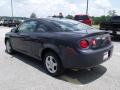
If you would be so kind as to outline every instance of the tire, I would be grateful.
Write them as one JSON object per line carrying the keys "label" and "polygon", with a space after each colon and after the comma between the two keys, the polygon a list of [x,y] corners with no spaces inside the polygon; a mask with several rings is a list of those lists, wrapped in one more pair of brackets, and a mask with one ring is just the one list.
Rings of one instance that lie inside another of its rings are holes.
{"label": "tire", "polygon": [[115,31],[112,32],[113,35],[117,35],[117,32]]}
{"label": "tire", "polygon": [[49,75],[50,74],[52,76],[58,76],[62,74],[64,70],[64,69],[61,62],[59,58],[56,54],[52,52],[49,52],[45,54],[44,59],[44,64],[45,68]]}
{"label": "tire", "polygon": [[9,40],[7,40],[6,43],[6,52],[10,54],[12,54],[14,50],[12,48],[11,44]]}

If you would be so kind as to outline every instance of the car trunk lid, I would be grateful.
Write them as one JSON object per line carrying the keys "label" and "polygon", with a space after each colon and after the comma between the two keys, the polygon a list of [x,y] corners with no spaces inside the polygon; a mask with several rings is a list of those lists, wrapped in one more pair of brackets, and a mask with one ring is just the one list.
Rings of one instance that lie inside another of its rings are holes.
{"label": "car trunk lid", "polygon": [[[99,31],[96,32],[92,31],[92,32],[89,30],[87,30],[87,33],[89,33],[85,36],[83,38],[88,40],[89,42],[89,48],[94,49],[98,49],[106,47],[110,45],[111,45],[111,38],[109,33],[107,32],[105,32],[101,31],[103,32]],[[93,44],[94,44],[94,45],[93,46]]]}

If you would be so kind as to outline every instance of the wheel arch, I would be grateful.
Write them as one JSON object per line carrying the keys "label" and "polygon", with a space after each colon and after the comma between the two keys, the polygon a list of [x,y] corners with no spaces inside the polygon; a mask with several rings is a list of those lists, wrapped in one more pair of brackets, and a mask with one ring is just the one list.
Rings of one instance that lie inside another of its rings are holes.
{"label": "wheel arch", "polygon": [[46,53],[51,52],[55,54],[55,56],[56,54],[59,59],[62,65],[63,65],[62,60],[62,58],[58,50],[48,47],[46,48],[44,48],[41,53],[41,58],[43,62],[43,59]]}
{"label": "wheel arch", "polygon": [[10,39],[7,37],[5,37],[5,39],[4,43],[6,44],[6,41]]}
{"label": "wheel arch", "polygon": [[49,47],[45,48],[44,48],[41,53],[41,59],[43,60],[45,54],[49,52],[53,52],[55,54],[60,58],[60,57],[57,50],[53,49]]}

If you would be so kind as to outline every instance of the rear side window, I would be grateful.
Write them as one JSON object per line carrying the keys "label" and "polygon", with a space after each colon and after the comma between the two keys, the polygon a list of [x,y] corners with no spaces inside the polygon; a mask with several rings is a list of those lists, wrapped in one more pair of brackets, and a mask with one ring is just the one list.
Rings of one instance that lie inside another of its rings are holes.
{"label": "rear side window", "polygon": [[45,25],[41,23],[39,23],[39,24],[36,31],[39,32],[45,32],[49,31],[49,28]]}
{"label": "rear side window", "polygon": [[73,18],[76,20],[83,20],[88,19],[90,18],[86,15],[77,15]]}

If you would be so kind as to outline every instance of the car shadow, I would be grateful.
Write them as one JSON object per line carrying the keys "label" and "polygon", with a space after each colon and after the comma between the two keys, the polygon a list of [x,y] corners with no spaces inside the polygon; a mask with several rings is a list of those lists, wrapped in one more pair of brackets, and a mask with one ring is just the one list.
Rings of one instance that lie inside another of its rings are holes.
{"label": "car shadow", "polygon": [[[98,79],[103,75],[104,75],[104,74],[107,70],[104,66],[100,65],[96,67],[91,71],[87,70],[78,70],[80,71],[71,70],[67,69],[69,70],[65,70],[64,74],[60,76],[54,78],[61,80],[74,84],[77,84],[82,85],[90,83]],[[37,69],[42,72],[47,74],[46,70],[44,68],[43,63],[37,60],[35,60],[35,59],[20,53],[16,52],[17,53],[13,54],[11,58],[16,58],[21,61]]]}
{"label": "car shadow", "polygon": [[60,79],[73,84],[80,84],[81,85],[88,84],[98,79],[102,76],[104,75],[104,74],[107,70],[104,66],[100,65],[99,66],[92,68],[94,69],[90,71],[86,69],[81,70],[77,71],[72,70],[66,71],[64,75],[59,77],[59,79]]}

